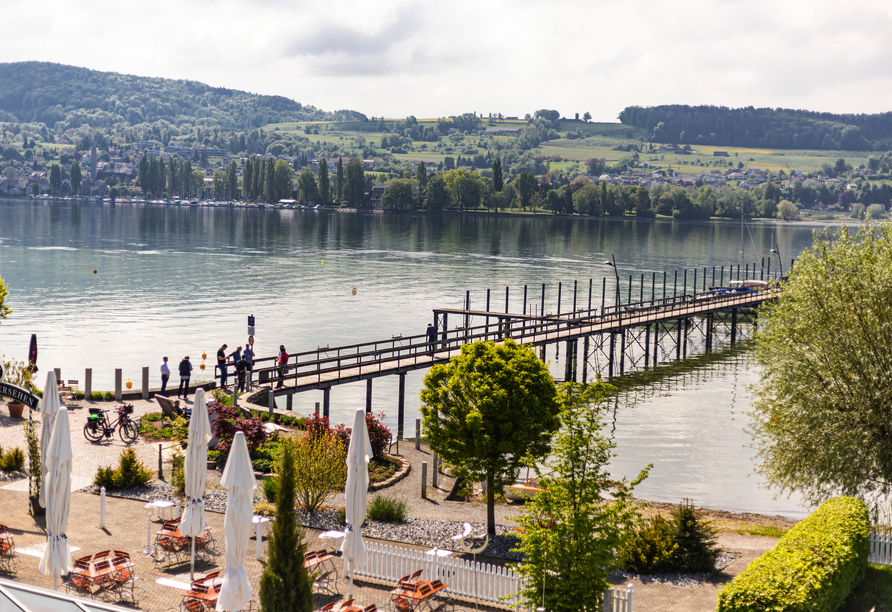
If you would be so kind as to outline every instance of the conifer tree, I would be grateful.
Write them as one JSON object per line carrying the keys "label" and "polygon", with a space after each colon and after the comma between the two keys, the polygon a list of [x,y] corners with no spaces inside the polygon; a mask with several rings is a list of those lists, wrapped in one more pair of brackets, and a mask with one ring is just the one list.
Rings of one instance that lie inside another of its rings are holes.
{"label": "conifer tree", "polygon": [[345,178],[344,169],[341,157],[338,157],[337,167],[336,182],[336,193],[338,204],[343,202]]}
{"label": "conifer tree", "polygon": [[321,198],[321,203],[324,205],[328,204],[330,199],[330,180],[328,174],[328,168],[326,159],[320,160],[318,175],[318,187]]}
{"label": "conifer tree", "polygon": [[492,165],[493,178],[492,181],[493,188],[495,192],[501,192],[504,184],[503,181],[502,168],[500,158],[496,157]]}
{"label": "conifer tree", "polygon": [[260,579],[259,599],[261,609],[265,612],[310,612],[313,608],[312,584],[306,568],[303,564],[306,550],[303,541],[303,532],[297,520],[295,508],[296,495],[295,490],[294,450],[290,444],[283,444],[282,449],[279,483],[276,499],[276,519],[273,523],[268,542],[268,561]]}

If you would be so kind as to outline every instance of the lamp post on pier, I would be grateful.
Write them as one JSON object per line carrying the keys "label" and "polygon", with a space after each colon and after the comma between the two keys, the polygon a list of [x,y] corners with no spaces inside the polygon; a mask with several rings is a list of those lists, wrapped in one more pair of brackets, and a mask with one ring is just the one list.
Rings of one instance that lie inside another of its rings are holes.
{"label": "lamp post on pier", "polygon": [[777,255],[780,274],[781,279],[783,279],[784,274],[783,273],[782,262],[777,243],[776,243],[774,248],[770,250],[770,252]]}
{"label": "lamp post on pier", "polygon": [[611,255],[612,262],[611,260],[603,262],[603,265],[609,266],[613,268],[615,276],[615,285],[616,291],[615,300],[615,304],[620,324],[621,322],[620,293],[620,284],[615,257],[612,253]]}

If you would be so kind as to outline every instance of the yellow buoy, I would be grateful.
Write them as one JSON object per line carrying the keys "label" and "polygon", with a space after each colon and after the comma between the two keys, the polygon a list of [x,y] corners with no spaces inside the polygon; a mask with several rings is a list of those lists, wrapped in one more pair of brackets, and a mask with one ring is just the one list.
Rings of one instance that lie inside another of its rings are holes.
{"label": "yellow buoy", "polygon": [[128,390],[132,388],[132,383],[129,379],[126,384],[126,386]]}
{"label": "yellow buoy", "polygon": [[93,274],[96,275],[97,275],[97,271],[98,273],[97,269],[93,269]]}
{"label": "yellow buoy", "polygon": [[321,260],[321,264],[324,264],[324,260]]}

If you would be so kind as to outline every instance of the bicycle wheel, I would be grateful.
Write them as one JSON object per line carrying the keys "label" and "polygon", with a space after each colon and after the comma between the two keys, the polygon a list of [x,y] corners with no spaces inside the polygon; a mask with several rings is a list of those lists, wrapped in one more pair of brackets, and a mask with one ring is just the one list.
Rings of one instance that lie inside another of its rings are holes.
{"label": "bicycle wheel", "polygon": [[139,435],[139,429],[133,421],[128,420],[121,423],[119,430],[119,434],[121,438],[126,444],[130,444],[136,441]]}
{"label": "bicycle wheel", "polygon": [[104,425],[100,422],[92,422],[88,421],[84,427],[84,435],[86,439],[92,442],[99,442],[104,437]]}

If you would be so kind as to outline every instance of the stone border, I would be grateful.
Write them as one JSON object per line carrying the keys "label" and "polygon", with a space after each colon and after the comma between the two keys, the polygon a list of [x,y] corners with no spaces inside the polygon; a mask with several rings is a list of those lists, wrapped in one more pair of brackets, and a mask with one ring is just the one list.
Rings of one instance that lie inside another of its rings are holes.
{"label": "stone border", "polygon": [[393,486],[408,476],[411,470],[411,465],[409,461],[403,457],[399,456],[390,455],[390,457],[398,459],[400,461],[401,465],[391,477],[379,483],[370,484],[368,490],[371,491],[378,491]]}

